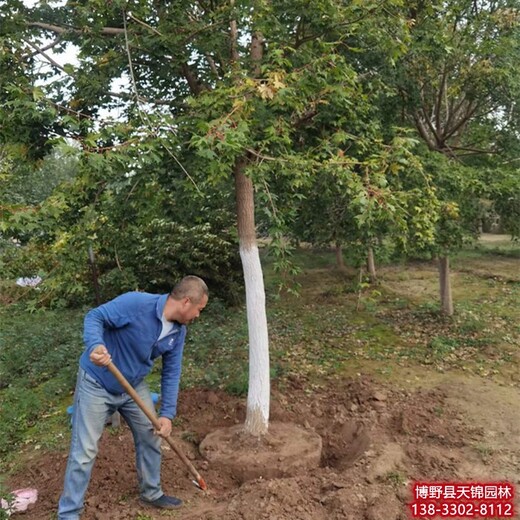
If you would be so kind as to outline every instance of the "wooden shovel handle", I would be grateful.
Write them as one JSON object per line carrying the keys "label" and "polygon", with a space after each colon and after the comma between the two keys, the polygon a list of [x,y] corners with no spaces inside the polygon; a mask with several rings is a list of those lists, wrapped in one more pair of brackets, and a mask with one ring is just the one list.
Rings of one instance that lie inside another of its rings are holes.
{"label": "wooden shovel handle", "polygon": [[[125,390],[132,398],[150,420],[155,429],[159,431],[161,427],[154,411],[150,410],[135,390],[115,365],[111,362],[106,366]],[[202,490],[206,490],[207,486],[204,480],[184,454],[176,445],[171,436],[164,438],[185,465],[196,480],[197,484]]]}

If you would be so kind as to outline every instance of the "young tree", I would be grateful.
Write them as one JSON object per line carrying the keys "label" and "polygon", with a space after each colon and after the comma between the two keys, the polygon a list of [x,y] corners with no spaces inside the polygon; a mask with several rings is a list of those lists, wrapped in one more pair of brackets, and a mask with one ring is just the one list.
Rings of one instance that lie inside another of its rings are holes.
{"label": "young tree", "polygon": [[454,311],[450,279],[450,257],[465,244],[475,239],[479,232],[479,225],[480,201],[485,191],[478,170],[456,163],[435,153],[430,153],[424,156],[425,170],[430,174],[435,186],[440,205],[438,222],[436,223],[435,240],[430,249],[432,255],[438,259],[439,267],[439,283],[441,307],[441,312],[449,316],[453,315]]}

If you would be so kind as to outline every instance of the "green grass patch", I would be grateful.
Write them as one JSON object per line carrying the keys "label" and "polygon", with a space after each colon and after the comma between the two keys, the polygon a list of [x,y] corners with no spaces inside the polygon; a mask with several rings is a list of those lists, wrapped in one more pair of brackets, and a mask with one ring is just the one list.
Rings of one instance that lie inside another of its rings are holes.
{"label": "green grass patch", "polygon": [[520,259],[520,241],[515,241],[505,237],[503,239],[495,241],[488,241],[482,240],[471,246],[466,247],[456,254],[455,257],[458,260],[466,258],[467,259],[480,259],[484,257],[491,257],[495,256]]}
{"label": "green grass patch", "polygon": [[73,384],[76,371],[78,358],[83,348],[82,337],[83,311],[40,311],[33,313],[28,313],[20,306],[10,306],[1,312],[2,328],[0,335],[0,384],[2,388],[12,385],[17,385],[23,380],[23,387],[35,387],[48,380],[56,377],[65,378],[69,384]]}
{"label": "green grass patch", "polygon": [[202,317],[195,324],[190,327],[184,351],[183,374],[181,384],[183,388],[195,387],[216,388],[227,390],[238,395],[242,395],[245,385],[247,389],[248,357],[248,334],[245,308],[227,308],[220,302],[216,301],[209,303]]}
{"label": "green grass patch", "polygon": [[0,336],[0,458],[4,462],[9,462],[15,455],[17,446],[30,443],[46,448],[57,444],[58,434],[66,434],[66,418],[65,409],[73,391],[79,356],[83,348],[81,339],[83,311],[42,311],[29,313],[20,305],[12,305],[1,310],[2,329]]}

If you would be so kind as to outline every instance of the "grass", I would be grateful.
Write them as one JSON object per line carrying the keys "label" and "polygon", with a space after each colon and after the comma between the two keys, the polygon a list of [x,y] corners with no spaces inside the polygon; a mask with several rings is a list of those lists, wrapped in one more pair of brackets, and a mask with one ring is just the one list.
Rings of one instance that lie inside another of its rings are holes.
{"label": "grass", "polygon": [[20,305],[12,305],[2,309],[0,318],[3,324],[0,336],[0,455],[4,462],[16,457],[15,447],[22,444],[30,444],[45,449],[58,445],[68,422],[63,412],[73,390],[78,357],[81,350],[81,327],[82,317],[80,311],[52,311],[28,313]]}
{"label": "grass", "polygon": [[[440,371],[461,370],[518,384],[515,367],[520,358],[520,281],[513,281],[518,265],[516,244],[502,245],[498,254],[495,244],[464,250],[454,260],[453,289],[456,313],[452,318],[440,317],[437,293],[438,282],[436,266],[429,261],[385,266],[379,272],[381,282],[375,287],[360,285],[356,270],[336,271],[334,254],[329,251],[298,250],[295,259],[301,268],[299,295],[277,292],[278,280],[268,261],[264,264],[270,344],[272,383],[282,388],[288,378],[304,378],[309,389],[332,377],[343,377],[353,371],[376,373],[383,377],[391,377],[395,366],[424,367]],[[18,453],[28,450],[64,449],[70,430],[66,407],[71,404],[78,358],[82,350],[82,321],[86,309],[29,313],[19,304],[1,307],[0,361],[0,471],[10,469],[21,460]],[[191,327],[185,349],[182,388],[201,387],[219,389],[245,397],[248,387],[248,337],[246,313],[244,307],[230,308],[213,299],[198,322]],[[159,364],[148,378],[151,390],[159,393],[160,368]]]}
{"label": "grass", "polygon": [[391,484],[396,490],[406,485],[407,481],[407,477],[404,473],[397,471],[393,471],[386,474],[382,477],[382,480]]}
{"label": "grass", "polygon": [[494,235],[492,240],[486,239],[486,235],[484,235],[481,240],[471,246],[465,248],[457,254],[456,258],[460,259],[469,258],[477,259],[485,256],[509,258],[520,259],[520,241],[514,241],[506,236],[500,237]]}

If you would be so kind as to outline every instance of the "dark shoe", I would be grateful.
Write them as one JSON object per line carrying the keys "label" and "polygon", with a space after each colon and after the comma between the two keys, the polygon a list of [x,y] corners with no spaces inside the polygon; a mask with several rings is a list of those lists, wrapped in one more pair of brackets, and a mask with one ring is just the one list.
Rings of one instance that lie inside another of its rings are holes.
{"label": "dark shoe", "polygon": [[157,499],[153,501],[148,501],[141,498],[141,502],[147,505],[158,508],[167,509],[177,509],[181,507],[183,503],[181,499],[171,496],[163,495]]}

